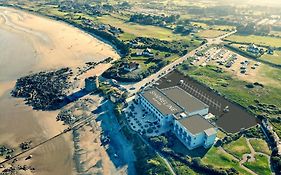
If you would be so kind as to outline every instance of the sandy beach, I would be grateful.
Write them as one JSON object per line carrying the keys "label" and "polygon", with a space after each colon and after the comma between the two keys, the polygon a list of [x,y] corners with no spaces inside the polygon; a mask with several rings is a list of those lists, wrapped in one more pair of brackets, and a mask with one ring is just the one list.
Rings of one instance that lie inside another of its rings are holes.
{"label": "sandy beach", "polygon": [[[111,46],[100,41],[76,28],[72,27],[67,24],[13,9],[0,7],[0,90],[0,145],[6,145],[19,151],[19,144],[25,141],[32,140],[33,144],[41,142],[63,131],[67,127],[61,122],[56,122],[56,117],[59,111],[36,111],[24,104],[24,100],[11,97],[10,93],[15,84],[17,78],[21,77],[30,73],[45,70],[50,70],[63,67],[70,67],[75,68],[84,65],[87,61],[97,62],[103,60],[109,56],[118,60],[119,56]],[[35,174],[50,174],[54,175],[71,174],[76,174],[75,164],[73,160],[73,146],[72,135],[69,133],[55,139],[55,140],[33,150],[26,155],[22,156],[23,160],[19,159],[19,163],[29,164],[35,168]],[[99,74],[104,71],[109,66],[99,66],[91,72]],[[25,161],[23,157],[29,154],[33,155],[32,160]],[[31,174],[31,172],[25,172],[22,174]]]}

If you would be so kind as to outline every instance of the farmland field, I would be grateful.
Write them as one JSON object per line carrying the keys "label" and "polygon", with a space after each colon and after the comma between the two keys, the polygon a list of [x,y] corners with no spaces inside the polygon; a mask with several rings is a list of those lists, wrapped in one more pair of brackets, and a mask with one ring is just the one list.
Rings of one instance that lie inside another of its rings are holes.
{"label": "farmland field", "polygon": [[233,42],[242,43],[248,43],[248,44],[252,43],[263,46],[280,47],[281,47],[281,38],[270,37],[266,36],[259,36],[253,35],[245,36],[237,35],[234,35],[227,37],[225,40]]}
{"label": "farmland field", "polygon": [[274,51],[274,54],[272,55],[268,54],[264,54],[260,59],[273,63],[279,65],[281,65],[281,51]]}
{"label": "farmland field", "polygon": [[182,36],[178,34],[174,34],[171,30],[155,26],[147,25],[143,25],[132,23],[126,22],[125,20],[115,17],[107,15],[106,16],[98,17],[99,21],[105,24],[109,24],[116,27],[121,28],[125,33],[120,35],[121,40],[126,40],[133,39],[136,37],[150,37],[169,41],[173,40],[186,39],[190,39],[190,37],[186,36]]}
{"label": "farmland field", "polygon": [[215,38],[220,36],[226,34],[226,32],[217,30],[202,30],[204,31],[200,31],[197,35],[201,36],[199,37],[208,38]]}

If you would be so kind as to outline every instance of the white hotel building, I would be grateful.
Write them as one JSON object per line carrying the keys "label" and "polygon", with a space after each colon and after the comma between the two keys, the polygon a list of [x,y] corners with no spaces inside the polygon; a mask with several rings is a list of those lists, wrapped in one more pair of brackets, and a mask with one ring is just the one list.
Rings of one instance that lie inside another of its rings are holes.
{"label": "white hotel building", "polygon": [[204,103],[177,86],[169,88],[163,89],[153,88],[147,89],[139,93],[139,97],[140,103],[146,110],[156,116],[160,122],[161,125],[171,130],[185,146],[189,149],[193,149],[203,145],[206,148],[212,146],[215,140],[217,132],[217,128],[207,120],[203,117],[209,113],[209,106]]}

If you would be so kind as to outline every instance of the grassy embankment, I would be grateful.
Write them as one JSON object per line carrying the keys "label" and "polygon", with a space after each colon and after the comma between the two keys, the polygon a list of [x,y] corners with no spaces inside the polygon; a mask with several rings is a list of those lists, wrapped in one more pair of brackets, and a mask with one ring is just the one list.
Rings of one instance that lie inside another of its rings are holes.
{"label": "grassy embankment", "polygon": [[239,162],[234,159],[233,158],[232,156],[227,153],[226,153],[220,149],[216,147],[212,147],[208,152],[202,159],[202,161],[204,164],[213,166],[216,168],[235,168],[240,174],[249,175],[251,174],[247,172],[247,171],[240,167]]}
{"label": "grassy embankment", "polygon": [[200,174],[196,172],[189,167],[183,163],[174,159],[169,159],[169,161],[172,166],[174,170],[177,175],[198,175]]}
{"label": "grassy embankment", "polygon": [[270,169],[269,166],[269,162],[267,157],[263,155],[255,155],[255,161],[248,162],[244,163],[244,167],[245,166],[256,173],[262,175],[270,175],[272,174]]}
{"label": "grassy embankment", "polygon": [[266,142],[264,140],[260,139],[250,139],[249,141],[253,148],[256,152],[259,152],[269,155],[271,154],[271,151],[270,151],[268,146]]}
{"label": "grassy embankment", "polygon": [[[202,159],[202,162],[207,165],[211,165],[217,168],[229,168],[233,167],[234,168],[241,174],[249,174],[247,171],[240,166],[238,161],[234,159],[231,155],[235,156],[241,160],[243,154],[250,153],[250,149],[247,145],[246,140],[243,136],[241,138],[226,145],[224,145],[225,152],[220,149],[216,147],[211,148],[207,153]],[[244,163],[244,167],[245,166],[251,170],[258,174],[270,174],[271,172],[269,165],[269,161],[267,156],[256,154],[255,156],[255,160],[253,161]],[[253,147],[256,151],[262,152],[269,153],[269,150],[267,146],[265,141],[260,139],[258,140],[251,139],[250,142]]]}
{"label": "grassy embankment", "polygon": [[243,155],[245,154],[249,154],[251,153],[250,149],[247,145],[246,139],[245,137],[241,137],[237,140],[233,141],[230,143],[223,146],[223,147],[227,152],[231,154],[237,158],[241,160]]}

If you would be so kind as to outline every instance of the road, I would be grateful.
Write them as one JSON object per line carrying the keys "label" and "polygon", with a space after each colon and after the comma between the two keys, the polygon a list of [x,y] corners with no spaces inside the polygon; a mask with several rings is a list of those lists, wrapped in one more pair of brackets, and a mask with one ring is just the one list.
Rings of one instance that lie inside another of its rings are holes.
{"label": "road", "polygon": [[[223,40],[222,39],[235,33],[237,32],[235,31],[233,31],[231,32],[216,38],[211,39],[207,39],[207,43],[193,50],[182,57],[178,59],[172,63],[166,66],[160,70],[158,72],[151,75],[141,81],[136,83],[124,84],[120,83],[123,87],[127,89],[131,94],[133,94],[137,92],[144,86],[148,83],[156,82],[159,79],[166,74],[167,74],[175,69],[176,66],[182,63],[190,57],[194,56],[196,52],[196,50],[201,50],[208,45],[217,44],[219,44],[223,42]],[[129,90],[132,89],[134,90]]]}

